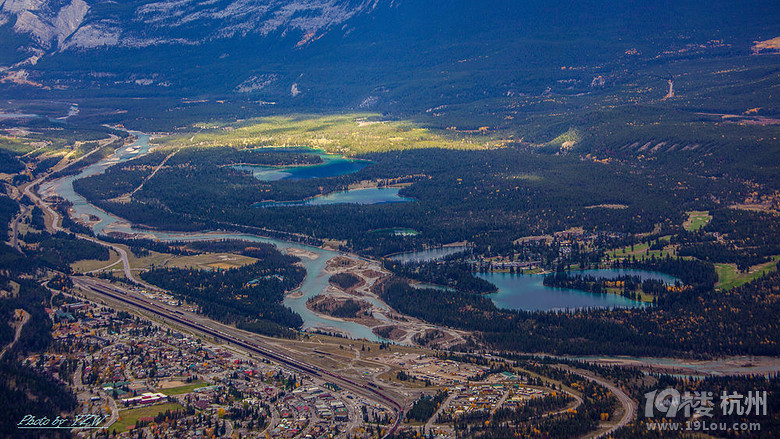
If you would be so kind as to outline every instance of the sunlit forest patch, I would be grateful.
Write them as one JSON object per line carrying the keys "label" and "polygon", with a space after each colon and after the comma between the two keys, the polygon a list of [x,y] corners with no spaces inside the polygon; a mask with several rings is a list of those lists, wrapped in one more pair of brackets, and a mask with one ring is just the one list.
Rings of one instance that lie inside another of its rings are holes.
{"label": "sunlit forest patch", "polygon": [[427,148],[438,148],[462,150],[478,150],[494,148],[500,145],[500,141],[485,134],[459,135],[434,131],[409,121],[382,120],[377,114],[346,114],[342,115],[300,115],[257,118],[234,123],[220,123],[196,124],[193,128],[200,131],[156,139],[157,143],[164,147],[203,146],[227,146],[248,148],[265,147],[305,146],[322,149],[328,152],[348,155]]}

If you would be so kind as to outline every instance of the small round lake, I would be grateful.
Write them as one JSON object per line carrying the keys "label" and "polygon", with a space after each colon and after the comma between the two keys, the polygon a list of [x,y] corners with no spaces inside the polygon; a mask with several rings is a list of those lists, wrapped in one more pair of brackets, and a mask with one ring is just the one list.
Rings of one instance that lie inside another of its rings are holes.
{"label": "small round lake", "polygon": [[399,194],[400,188],[369,188],[340,191],[329,194],[298,201],[267,201],[254,204],[253,207],[267,208],[282,207],[317,206],[339,204],[360,204],[364,205],[373,204],[396,203],[415,201],[413,199],[404,197]]}
{"label": "small round lake", "polygon": [[[571,289],[550,287],[543,285],[544,274],[526,274],[494,273],[476,273],[475,276],[490,281],[498,287],[498,292],[489,296],[497,307],[507,309],[534,311],[570,310],[586,308],[613,308],[640,307],[647,306],[645,302],[636,301],[614,294],[595,294],[583,291]],[[657,279],[672,285],[677,279],[671,276],[661,273],[639,270],[585,270],[577,273],[604,278],[613,278],[628,275],[638,276],[644,279]]]}

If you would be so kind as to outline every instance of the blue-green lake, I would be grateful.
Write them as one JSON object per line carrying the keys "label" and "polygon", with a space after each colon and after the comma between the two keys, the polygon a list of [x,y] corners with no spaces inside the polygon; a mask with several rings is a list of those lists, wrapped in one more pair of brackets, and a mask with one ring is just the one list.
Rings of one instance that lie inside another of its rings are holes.
{"label": "blue-green lake", "polygon": [[[497,307],[507,309],[533,311],[571,310],[587,308],[615,308],[640,307],[647,306],[645,302],[636,301],[614,294],[595,294],[583,291],[571,289],[550,287],[543,285],[544,274],[520,274],[493,272],[491,273],[475,273],[477,277],[490,281],[498,287],[498,292],[489,296]],[[639,276],[643,279],[658,279],[672,285],[677,279],[671,276],[661,273],[639,270],[586,270],[577,273],[604,278],[613,278],[623,275]]]}
{"label": "blue-green lake", "polygon": [[350,174],[358,171],[372,162],[366,160],[346,158],[335,154],[329,154],[316,150],[308,150],[297,148],[287,150],[291,153],[299,153],[303,152],[316,154],[322,159],[322,163],[313,165],[284,166],[278,167],[255,165],[239,165],[233,166],[233,168],[250,173],[259,180],[264,181],[295,180],[300,180],[316,178],[324,178]]}

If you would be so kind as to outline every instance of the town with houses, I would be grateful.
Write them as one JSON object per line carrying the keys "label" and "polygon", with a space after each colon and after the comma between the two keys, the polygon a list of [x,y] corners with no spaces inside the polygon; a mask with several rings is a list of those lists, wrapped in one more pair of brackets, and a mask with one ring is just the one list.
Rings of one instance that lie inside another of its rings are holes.
{"label": "town with houses", "polygon": [[[48,352],[27,357],[24,364],[55,377],[75,390],[78,400],[77,415],[94,417],[98,429],[73,430],[83,437],[91,437],[99,432],[123,437],[270,437],[279,438],[381,437],[393,422],[394,411],[337,385],[252,355],[234,346],[215,344],[203,338],[76,296],[56,294],[47,310],[53,322],[53,343]],[[439,391],[449,395],[426,426],[442,438],[454,433],[447,423],[458,416],[515,407],[526,400],[550,395],[551,389],[527,384],[527,379],[509,372],[491,373],[488,367],[419,353],[393,351],[389,348],[380,350],[371,358],[397,369],[395,382],[408,382],[423,399]],[[174,300],[154,292],[143,295],[165,303]]]}

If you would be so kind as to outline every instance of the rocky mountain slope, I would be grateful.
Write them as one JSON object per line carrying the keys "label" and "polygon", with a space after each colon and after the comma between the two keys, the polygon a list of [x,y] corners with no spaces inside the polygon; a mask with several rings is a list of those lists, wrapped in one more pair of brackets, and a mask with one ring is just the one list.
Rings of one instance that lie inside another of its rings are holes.
{"label": "rocky mountain slope", "polygon": [[48,0],[4,0],[0,5],[0,23],[12,23],[14,32],[32,37],[38,48],[64,50],[69,48],[82,49],[117,46],[138,47],[169,43],[180,44],[198,44],[215,39],[245,37],[250,34],[266,35],[278,33],[298,32],[302,35],[298,45],[303,45],[358,14],[371,13],[381,0],[195,0],[136,2],[121,4],[96,0],[72,0],[68,1]]}
{"label": "rocky mountain slope", "polygon": [[[483,100],[562,94],[574,96],[636,80],[634,71],[683,59],[751,55],[755,42],[780,36],[780,10],[772,0],[685,0],[653,0],[637,4],[615,0],[483,0],[237,0],[0,0],[0,88],[10,96],[28,98],[43,90],[77,98],[108,96],[239,97],[306,108],[405,109],[419,111]],[[653,75],[664,75],[665,66]]]}

